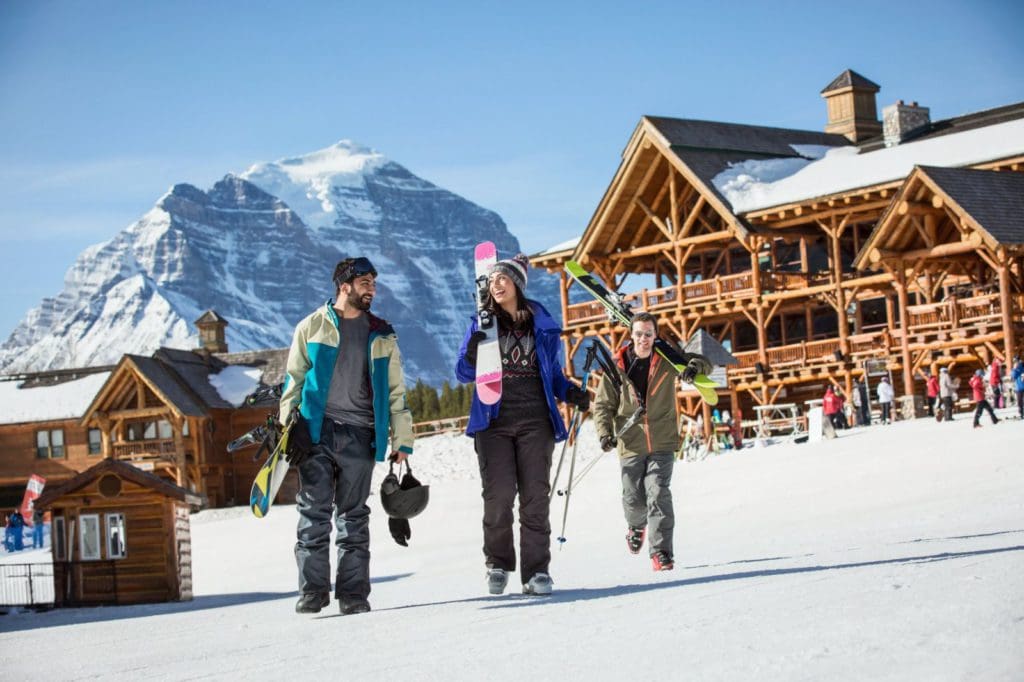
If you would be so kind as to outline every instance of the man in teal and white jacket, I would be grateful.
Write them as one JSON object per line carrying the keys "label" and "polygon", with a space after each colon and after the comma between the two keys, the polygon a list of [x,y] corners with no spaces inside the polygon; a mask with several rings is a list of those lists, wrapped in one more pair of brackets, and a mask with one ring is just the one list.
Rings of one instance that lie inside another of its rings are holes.
{"label": "man in teal and white jacket", "polygon": [[335,592],[342,615],[369,612],[369,492],[374,463],[388,457],[399,464],[413,451],[412,417],[406,405],[404,378],[395,330],[385,321],[368,312],[375,293],[376,270],[367,258],[344,259],[334,268],[335,298],[297,324],[287,361],[285,386],[280,405],[281,419],[289,429],[289,457],[299,474],[300,488],[296,501],[299,514],[295,552],[298,567],[300,597],[295,607],[298,613],[316,613],[328,604],[331,580],[329,555],[332,509],[336,511],[338,557]]}

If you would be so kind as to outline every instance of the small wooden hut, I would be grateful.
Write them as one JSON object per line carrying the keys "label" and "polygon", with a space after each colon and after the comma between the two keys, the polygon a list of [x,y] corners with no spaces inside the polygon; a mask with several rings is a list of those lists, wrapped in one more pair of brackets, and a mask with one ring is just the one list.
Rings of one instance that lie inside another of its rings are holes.
{"label": "small wooden hut", "polygon": [[37,508],[50,510],[52,519],[55,606],[129,604],[188,600],[192,599],[191,556],[189,514],[191,509],[205,506],[205,498],[155,475],[142,471],[128,463],[108,458],[60,485],[45,491],[34,503]]}

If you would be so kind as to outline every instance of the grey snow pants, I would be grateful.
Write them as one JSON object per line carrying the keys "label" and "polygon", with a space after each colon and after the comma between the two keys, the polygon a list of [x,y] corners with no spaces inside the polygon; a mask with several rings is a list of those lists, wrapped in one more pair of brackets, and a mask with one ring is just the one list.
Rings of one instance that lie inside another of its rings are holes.
{"label": "grey snow pants", "polygon": [[329,419],[324,419],[320,440],[309,456],[298,468],[300,487],[296,499],[299,516],[295,549],[300,593],[325,593],[330,591],[331,578],[329,553],[332,511],[336,512],[335,518],[337,551],[336,598],[345,603],[365,601],[370,593],[369,562],[369,508],[367,503],[375,460],[372,454],[374,433],[372,428],[336,423]]}
{"label": "grey snow pants", "polygon": [[548,573],[550,560],[550,470],[555,441],[551,423],[547,418],[516,422],[497,418],[485,430],[475,433],[474,438],[481,478],[484,509],[482,526],[484,539],[483,550],[487,567],[515,571],[516,555],[513,532],[513,506],[517,492],[519,497],[520,553],[520,577],[524,584],[537,573]]}
{"label": "grey snow pants", "polygon": [[620,458],[621,473],[623,489],[622,502],[627,524],[634,528],[646,528],[650,555],[662,551],[673,557],[674,512],[670,487],[674,458],[673,453],[653,453],[648,455],[636,455]]}

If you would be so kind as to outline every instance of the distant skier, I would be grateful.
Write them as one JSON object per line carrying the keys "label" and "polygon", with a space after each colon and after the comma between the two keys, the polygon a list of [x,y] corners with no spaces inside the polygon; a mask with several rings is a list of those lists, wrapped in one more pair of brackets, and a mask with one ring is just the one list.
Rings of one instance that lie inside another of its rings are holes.
{"label": "distant skier", "polygon": [[992,391],[992,406],[997,409],[1004,408],[1004,401],[1002,389],[1002,380],[1003,374],[1002,361],[997,355],[992,361],[989,367],[988,376],[989,381]]}
{"label": "distant skier", "polygon": [[[502,366],[501,398],[495,405],[484,405],[474,391],[466,434],[474,438],[482,485],[484,551],[489,594],[504,594],[510,573],[516,569],[516,553],[513,532],[513,507],[517,493],[519,497],[520,553],[519,569],[525,595],[550,595],[553,583],[549,571],[550,556],[549,479],[554,445],[567,437],[565,425],[556,406],[556,399],[574,404],[582,411],[589,409],[589,396],[565,378],[559,356],[561,348],[560,329],[543,305],[525,297],[529,261],[522,255],[495,263],[490,271],[487,307],[497,319]],[[465,335],[456,363],[456,376],[462,383],[474,383],[478,344],[484,338],[475,316]]]}
{"label": "distant skier", "polygon": [[980,419],[983,411],[987,411],[994,425],[1000,421],[996,416],[992,407],[986,398],[986,383],[984,377],[984,371],[979,369],[975,373],[970,380],[969,384],[972,390],[972,396],[976,406],[974,417],[974,428],[981,428]]}
{"label": "distant skier", "polygon": [[1020,419],[1024,419],[1024,360],[1019,360],[1013,370],[1012,375],[1016,397],[1018,411]]}
{"label": "distant skier", "polygon": [[866,383],[866,379],[862,377],[861,379],[857,380],[854,386],[853,404],[856,409],[858,423],[862,426],[869,426],[871,422],[869,394]]}
{"label": "distant skier", "polygon": [[934,411],[940,392],[940,388],[938,379],[933,372],[925,372],[926,382],[926,396],[928,411],[928,416],[932,417],[936,416]]}
{"label": "distant skier", "polygon": [[19,510],[15,509],[8,519],[7,528],[7,536],[9,539],[9,547],[8,551],[20,551],[24,549],[23,529],[25,525],[24,518]]}
{"label": "distant skier", "polygon": [[288,441],[290,461],[298,470],[300,490],[296,498],[299,517],[295,554],[298,567],[300,597],[295,607],[298,613],[316,613],[328,605],[331,581],[329,552],[332,512],[337,530],[337,568],[335,593],[342,615],[369,612],[369,508],[367,504],[374,461],[384,461],[391,437],[390,460],[401,463],[413,449],[412,419],[406,404],[401,358],[394,329],[386,322],[369,312],[376,290],[377,271],[366,257],[340,260],[334,271],[335,298],[297,324],[287,361],[286,378],[279,414],[286,423],[293,418],[293,407],[299,407]]}
{"label": "distant skier", "polygon": [[942,367],[940,370],[939,384],[940,388],[940,399],[942,404],[943,418],[944,421],[953,421],[953,416],[954,402],[957,397],[957,389],[959,386],[959,379],[953,378],[946,367]]}
{"label": "distant skier", "polygon": [[832,386],[827,387],[822,400],[823,413],[835,430],[842,428],[838,417],[841,407],[841,403]]}
{"label": "distant skier", "polygon": [[894,398],[894,393],[893,388],[889,381],[888,376],[883,375],[876,388],[878,400],[881,410],[881,420],[883,424],[889,424],[892,420],[892,406]]}
{"label": "distant skier", "polygon": [[[618,445],[622,485],[622,501],[627,527],[626,539],[628,551],[638,555],[649,532],[649,553],[654,571],[672,570],[674,566],[673,534],[674,530],[674,512],[670,487],[675,453],[679,447],[678,420],[675,379],[677,374],[675,368],[653,351],[658,332],[656,317],[646,312],[633,316],[631,327],[631,342],[616,353],[616,366],[622,380],[620,385],[605,374],[598,385],[594,408],[595,427],[603,450],[607,452]],[[703,356],[691,355],[688,366],[694,373],[708,374],[713,368]],[[626,428],[625,424],[643,408],[643,419]]]}
{"label": "distant skier", "polygon": [[44,545],[44,513],[38,509],[34,509],[32,514],[33,526],[33,548],[42,548]]}

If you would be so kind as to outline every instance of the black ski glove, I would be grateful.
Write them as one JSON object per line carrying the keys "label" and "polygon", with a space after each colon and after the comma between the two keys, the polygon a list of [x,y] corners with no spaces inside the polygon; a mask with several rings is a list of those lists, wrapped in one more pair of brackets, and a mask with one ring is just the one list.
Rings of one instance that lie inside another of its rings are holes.
{"label": "black ski glove", "polygon": [[590,402],[589,394],[581,388],[571,384],[567,389],[566,394],[566,402],[575,405],[581,412],[585,412],[589,410]]}
{"label": "black ski glove", "polygon": [[404,547],[408,547],[408,541],[411,537],[411,529],[408,519],[398,519],[389,517],[388,522],[389,530],[396,543]]}
{"label": "black ski glove", "polygon": [[702,355],[696,354],[689,354],[686,356],[687,364],[681,375],[682,380],[688,383],[692,383],[697,375],[709,375],[713,370],[713,366],[709,359]]}
{"label": "black ski glove", "polygon": [[486,338],[486,333],[482,331],[476,331],[471,335],[467,345],[464,357],[467,363],[475,368],[477,361],[477,355],[479,343]]}
{"label": "black ski glove", "polygon": [[292,422],[288,432],[285,453],[286,459],[290,466],[298,466],[307,458],[314,446],[309,430],[307,421],[296,411],[293,415]]}
{"label": "black ski glove", "polygon": [[603,452],[607,452],[611,450],[615,447],[616,439],[610,435],[606,435],[601,438],[600,441],[601,448]]}

